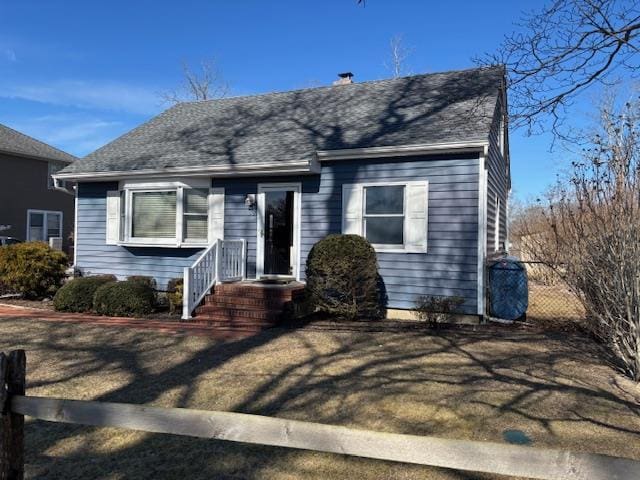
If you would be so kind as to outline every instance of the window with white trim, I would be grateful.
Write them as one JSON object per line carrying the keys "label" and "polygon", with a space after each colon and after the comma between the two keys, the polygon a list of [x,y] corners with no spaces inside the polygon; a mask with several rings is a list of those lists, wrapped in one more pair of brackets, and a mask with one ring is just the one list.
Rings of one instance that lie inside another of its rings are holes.
{"label": "window with white trim", "polygon": [[50,238],[62,238],[62,220],[63,216],[62,212],[58,211],[30,210],[27,213],[27,241],[41,241],[48,242]]}
{"label": "window with white trim", "polygon": [[191,179],[187,181],[163,182],[121,182],[120,191],[107,191],[107,229],[106,236],[107,244],[175,246],[202,246],[209,244],[209,237],[222,238],[223,218],[214,214],[224,206],[224,189],[209,189],[209,179]]}
{"label": "window with white trim", "polygon": [[364,236],[372,245],[382,248],[404,247],[405,201],[405,185],[391,185],[387,186],[364,186],[364,193],[363,230]]}
{"label": "window with white trim", "polygon": [[346,234],[355,234],[364,236],[378,252],[427,253],[427,223],[428,181],[410,181],[403,182],[348,184],[342,185],[342,231]]}

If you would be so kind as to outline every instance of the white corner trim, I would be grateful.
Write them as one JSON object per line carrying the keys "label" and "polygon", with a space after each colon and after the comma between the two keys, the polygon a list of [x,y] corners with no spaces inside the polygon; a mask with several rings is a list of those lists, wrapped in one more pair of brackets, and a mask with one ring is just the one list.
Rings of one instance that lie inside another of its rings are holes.
{"label": "white corner trim", "polygon": [[488,141],[473,141],[469,142],[443,143],[422,144],[358,148],[333,150],[321,150],[317,152],[317,156],[320,161],[344,160],[364,158],[375,158],[391,156],[412,156],[422,154],[453,153],[476,152],[486,155],[489,145]]}
{"label": "white corner trim", "polygon": [[53,175],[53,178],[61,180],[94,180],[123,179],[144,177],[157,178],[171,178],[185,176],[232,176],[255,175],[294,174],[306,174],[315,173],[319,170],[316,157],[307,160],[303,160],[235,165],[222,165],[187,167],[174,167],[162,169],[134,170],[99,172],[61,173]]}
{"label": "white corner trim", "polygon": [[486,210],[487,198],[487,181],[486,158],[485,154],[479,157],[479,179],[478,186],[479,190],[478,201],[478,250],[477,254],[478,258],[477,271],[478,283],[477,301],[478,315],[484,316],[486,312],[485,305],[485,266],[487,243],[487,214]]}
{"label": "white corner trim", "polygon": [[78,241],[78,203],[79,205],[78,198],[78,189],[76,186],[74,193],[74,233],[73,246],[74,250],[73,263],[73,267],[76,268],[77,266]]}

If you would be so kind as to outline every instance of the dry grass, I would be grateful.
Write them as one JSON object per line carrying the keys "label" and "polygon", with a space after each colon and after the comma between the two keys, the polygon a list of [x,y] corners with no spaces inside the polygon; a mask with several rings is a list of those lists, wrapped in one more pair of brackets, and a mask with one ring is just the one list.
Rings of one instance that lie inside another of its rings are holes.
{"label": "dry grass", "polygon": [[[28,394],[36,395],[244,412],[385,431],[501,442],[506,430],[522,430],[536,446],[603,453],[640,459],[640,390],[599,360],[597,349],[588,338],[518,330],[439,331],[432,334],[419,331],[373,332],[274,329],[249,338],[224,342],[202,337],[182,337],[132,330],[18,319],[0,320],[0,350],[25,348],[28,356]],[[256,479],[487,479],[495,476],[452,471],[316,453],[180,437],[29,421],[27,425],[27,477],[77,479],[95,478]]]}

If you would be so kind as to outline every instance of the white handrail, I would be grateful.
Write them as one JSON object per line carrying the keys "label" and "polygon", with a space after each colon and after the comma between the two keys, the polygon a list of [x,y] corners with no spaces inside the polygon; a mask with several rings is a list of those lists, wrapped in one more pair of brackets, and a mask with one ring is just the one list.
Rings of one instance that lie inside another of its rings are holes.
{"label": "white handrail", "polygon": [[183,306],[182,319],[190,319],[193,312],[205,296],[218,281],[233,281],[244,280],[246,273],[246,239],[237,240],[216,240],[201,254],[191,267],[184,267],[183,292]]}

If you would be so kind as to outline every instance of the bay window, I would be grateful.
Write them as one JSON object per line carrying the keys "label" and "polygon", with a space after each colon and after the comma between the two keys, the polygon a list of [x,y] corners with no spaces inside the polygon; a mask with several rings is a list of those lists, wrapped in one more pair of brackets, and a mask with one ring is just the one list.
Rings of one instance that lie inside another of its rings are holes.
{"label": "bay window", "polygon": [[[190,179],[186,181],[162,182],[142,182],[124,181],[120,183],[120,190],[107,192],[107,227],[106,238],[107,244],[117,244],[135,246],[164,246],[168,247],[193,246],[199,247],[209,244],[212,239],[222,237],[223,218],[217,212],[223,208],[224,196],[223,189],[209,189],[209,179]],[[211,204],[214,212],[209,212]]]}

